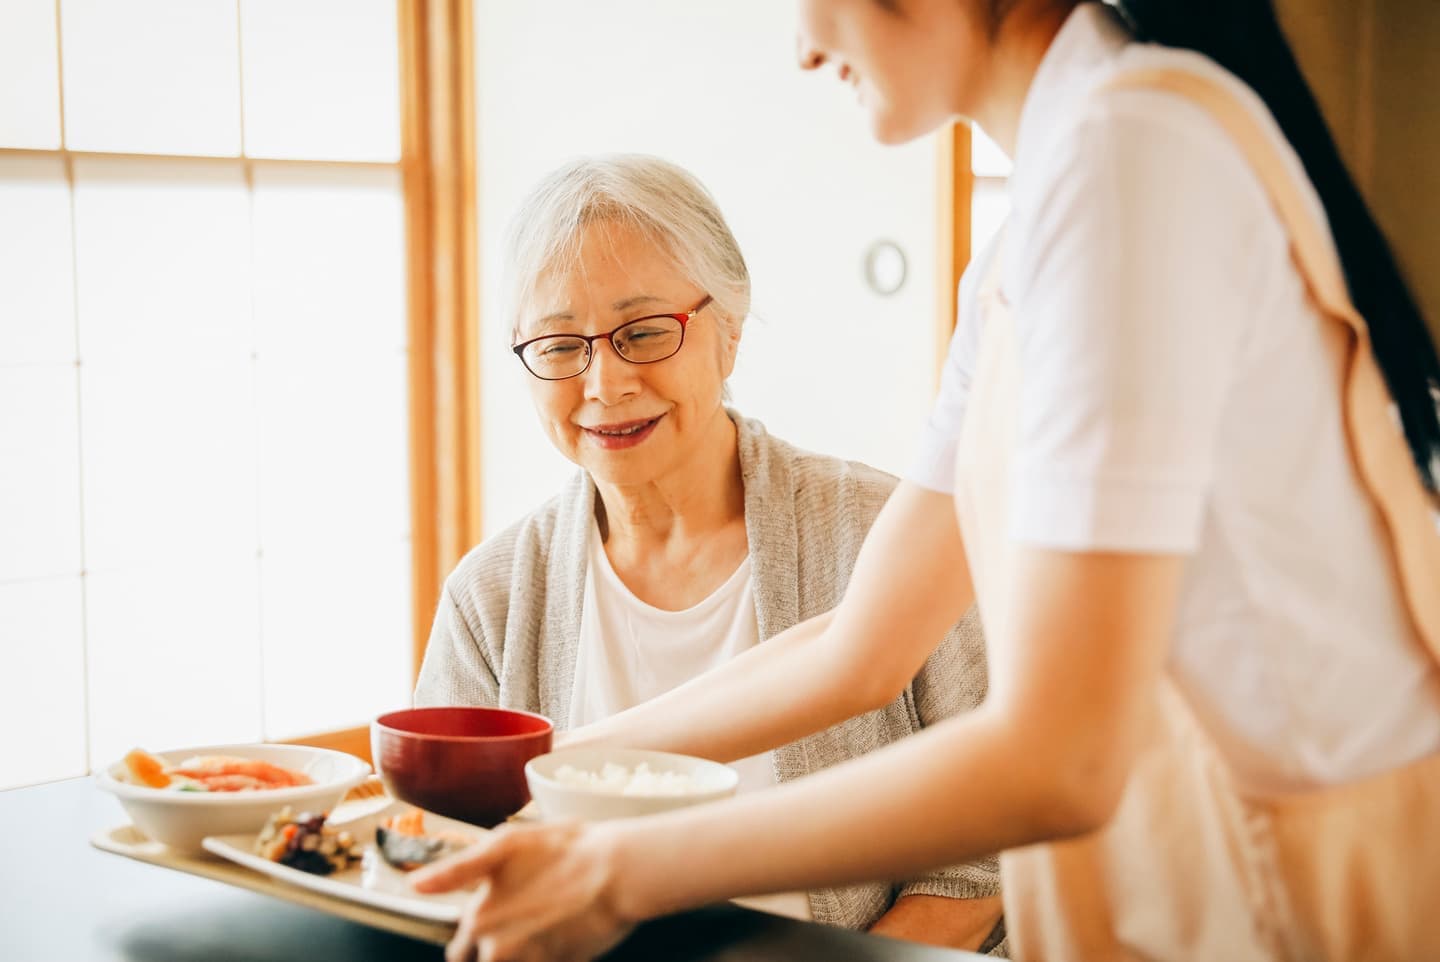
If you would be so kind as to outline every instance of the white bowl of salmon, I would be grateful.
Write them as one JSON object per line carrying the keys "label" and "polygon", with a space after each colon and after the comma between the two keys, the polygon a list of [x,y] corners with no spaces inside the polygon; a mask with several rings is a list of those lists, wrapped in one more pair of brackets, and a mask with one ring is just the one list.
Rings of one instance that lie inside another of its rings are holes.
{"label": "white bowl of salmon", "polygon": [[116,796],[136,827],[152,839],[180,851],[200,853],[205,836],[258,832],[269,816],[286,805],[297,811],[327,812],[370,774],[370,766],[355,756],[333,750],[289,745],[243,744],[180,749],[152,754],[137,749],[95,775],[98,787]]}

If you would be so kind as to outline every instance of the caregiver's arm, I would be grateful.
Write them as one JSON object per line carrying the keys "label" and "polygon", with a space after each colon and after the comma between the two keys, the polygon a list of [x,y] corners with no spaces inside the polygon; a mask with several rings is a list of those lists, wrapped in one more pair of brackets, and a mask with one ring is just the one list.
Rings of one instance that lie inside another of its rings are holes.
{"label": "caregiver's arm", "polygon": [[652,817],[589,825],[541,825],[500,831],[467,852],[416,874],[416,887],[430,891],[488,876],[488,894],[470,907],[452,949],[458,959],[477,938],[501,950],[525,944],[596,954],[636,920],[744,894],[815,888],[879,878],[896,878],[1020,845],[1084,833],[1104,824],[1113,812],[1146,731],[1173,621],[1184,561],[1177,556],[1076,553],[1024,548],[1017,554],[1012,603],[995,621],[1002,633],[991,642],[1007,656],[993,661],[990,694],[983,707],[855,760],[765,792]]}
{"label": "caregiver's arm", "polygon": [[909,683],[936,645],[973,602],[973,591],[951,498],[903,481],[889,498],[866,537],[842,601],[832,612],[802,623],[656,699],[572,733],[562,741],[566,747],[612,744],[688,753],[728,761],[772,749],[889,702]]}
{"label": "caregiver's arm", "polygon": [[[1005,654],[992,661],[990,694],[982,707],[843,766],[728,804],[615,825],[617,857],[630,911],[643,916],[753,890],[785,890],[912,875],[936,864],[957,862],[1011,847],[1084,833],[1104,824],[1113,812],[1151,720],[1154,693],[1167,651],[1184,561],[1176,556],[1062,552],[1031,548],[1019,552],[1012,602],[990,647]],[[660,854],[673,845],[706,872],[675,873]]]}

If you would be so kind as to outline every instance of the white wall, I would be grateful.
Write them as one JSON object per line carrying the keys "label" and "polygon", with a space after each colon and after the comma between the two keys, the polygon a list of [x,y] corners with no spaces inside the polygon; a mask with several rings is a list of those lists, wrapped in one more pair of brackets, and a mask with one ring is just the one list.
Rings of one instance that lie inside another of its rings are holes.
{"label": "white wall", "polygon": [[[934,367],[935,151],[929,140],[893,149],[873,144],[863,112],[831,72],[804,75],[795,65],[794,4],[775,0],[477,0],[476,13],[482,312],[482,385],[486,532],[494,533],[548,497],[572,469],[545,441],[530,407],[521,366],[508,350],[509,325],[500,315],[499,244],[517,201],[541,175],[576,154],[606,151],[648,151],[680,163],[698,175],[717,197],[751,266],[755,294],[732,386],[737,407],[796,444],[902,472],[932,395]],[[898,294],[882,298],[866,288],[862,260],[872,242],[884,238],[897,242],[909,257],[909,280]]]}

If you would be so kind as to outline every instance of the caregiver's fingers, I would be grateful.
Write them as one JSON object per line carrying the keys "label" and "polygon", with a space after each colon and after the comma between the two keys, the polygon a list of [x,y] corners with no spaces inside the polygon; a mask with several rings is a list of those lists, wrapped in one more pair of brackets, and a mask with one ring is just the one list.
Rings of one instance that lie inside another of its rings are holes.
{"label": "caregiver's fingers", "polygon": [[509,831],[497,830],[478,842],[455,854],[414,872],[409,881],[415,891],[427,894],[451,891],[491,875],[513,852]]}

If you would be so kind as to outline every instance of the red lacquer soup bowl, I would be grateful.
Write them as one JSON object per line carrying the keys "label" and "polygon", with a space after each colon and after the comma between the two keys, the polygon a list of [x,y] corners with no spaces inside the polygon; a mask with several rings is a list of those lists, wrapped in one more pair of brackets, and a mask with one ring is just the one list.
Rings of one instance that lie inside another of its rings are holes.
{"label": "red lacquer soup bowl", "polygon": [[378,717],[371,725],[372,756],[378,773],[392,796],[426,810],[485,827],[494,827],[524,806],[531,799],[523,768],[529,759],[550,752],[553,733],[552,721],[538,714],[495,708],[471,707],[429,707],[392,712]]}

